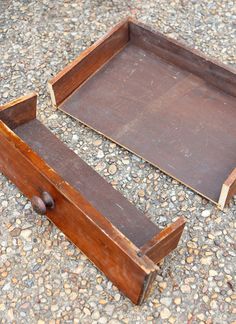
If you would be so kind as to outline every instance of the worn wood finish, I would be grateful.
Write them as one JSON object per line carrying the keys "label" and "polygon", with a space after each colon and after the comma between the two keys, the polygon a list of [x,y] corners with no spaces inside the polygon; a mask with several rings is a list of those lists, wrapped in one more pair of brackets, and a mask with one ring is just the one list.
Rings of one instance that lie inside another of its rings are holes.
{"label": "worn wood finish", "polygon": [[228,68],[216,63],[193,51],[149,29],[130,22],[129,24],[130,40],[127,45],[101,68],[76,89],[70,96],[59,105],[59,109],[144,159],[216,204],[218,203],[223,183],[235,166],[236,160],[236,133],[235,84],[236,74]]}
{"label": "worn wood finish", "polygon": [[81,55],[70,64],[61,72],[51,80],[50,80],[48,85],[52,100],[53,104],[56,106],[60,104],[63,101],[77,88],[89,77],[100,68],[105,63],[110,59],[125,46],[129,39],[128,26],[128,21],[127,19],[116,25],[105,37],[104,37],[91,46],[88,50],[84,51]]}
{"label": "worn wood finish", "polygon": [[224,183],[222,187],[222,188],[219,200],[219,206],[222,210],[224,207],[235,194],[236,196],[236,167],[231,173]]}
{"label": "worn wood finish", "polygon": [[0,106],[0,120],[1,120],[7,125],[11,128],[13,128],[32,120],[36,117],[36,113],[37,97],[36,93],[31,93],[31,94],[24,96],[12,101],[7,104],[3,106]]}
{"label": "worn wood finish", "polygon": [[34,195],[40,195],[43,190],[50,192],[55,201],[55,209],[51,211],[47,210],[47,216],[73,243],[79,247],[100,270],[104,272],[109,279],[113,281],[115,285],[135,303],[138,304],[147,288],[145,285],[149,278],[155,275],[156,269],[154,264],[149,258],[137,256],[138,249],[129,241],[109,222],[99,213],[79,194],[74,190],[48,166],[33,153],[28,146],[24,144],[0,122],[0,149],[8,153],[0,155],[0,170],[13,182],[14,182],[25,195],[30,198]]}
{"label": "worn wood finish", "polygon": [[107,182],[95,171],[90,167],[71,150],[65,145],[44,126],[38,120],[34,120],[15,129],[14,132],[38,154],[49,165],[67,182],[80,192],[92,206],[111,222],[115,226],[131,241],[140,248],[156,234],[160,233],[160,229],[139,211],[135,207]]}
{"label": "worn wood finish", "polygon": [[[40,201],[40,212],[45,213],[50,220],[98,267],[116,286],[136,304],[142,303],[147,296],[156,274],[157,268],[155,264],[156,254],[154,260],[142,251],[143,246],[165,230],[160,230],[139,212],[114,189],[88,166],[74,153],[62,143],[38,121],[34,119],[16,127],[12,130],[0,119],[0,171],[10,179],[30,200],[33,196],[37,208]],[[169,235],[170,244],[175,248],[175,234],[173,230]],[[165,256],[164,249],[169,253],[171,249],[160,246],[160,254]],[[178,219],[174,226],[183,229]],[[96,194],[95,185],[100,193],[104,191],[103,195]],[[25,100],[25,108],[28,115],[27,100]],[[14,104],[7,109],[14,109]],[[12,125],[16,125],[14,119]]]}
{"label": "worn wood finish", "polygon": [[165,36],[157,31],[155,31],[145,25],[138,23],[134,20],[130,20],[129,28],[130,32],[130,38],[131,42],[144,49],[150,51],[159,57],[172,64],[173,64],[194,74],[206,81],[231,95],[236,96],[236,74],[235,69],[231,68],[204,55],[199,51],[188,47],[172,39]]}
{"label": "worn wood finish", "polygon": [[163,259],[165,252],[166,251],[170,251],[169,252],[173,250],[173,246],[177,247],[178,243],[183,231],[185,224],[185,220],[182,216],[174,223],[170,225],[156,235],[141,248],[141,252],[146,255],[152,260],[156,263],[158,263]]}

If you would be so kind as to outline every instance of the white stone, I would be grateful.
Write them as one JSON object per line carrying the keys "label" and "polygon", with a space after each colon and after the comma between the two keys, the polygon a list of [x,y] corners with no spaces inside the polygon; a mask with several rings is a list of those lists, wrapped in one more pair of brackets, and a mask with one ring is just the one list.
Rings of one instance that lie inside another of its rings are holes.
{"label": "white stone", "polygon": [[113,175],[117,172],[117,168],[115,164],[113,164],[109,166],[108,170],[109,174]]}
{"label": "white stone", "polygon": [[8,291],[11,287],[11,283],[9,282],[3,286],[2,290],[4,291]]}
{"label": "white stone", "polygon": [[200,214],[204,217],[209,217],[211,213],[211,211],[209,210],[205,210]]}
{"label": "white stone", "polygon": [[129,159],[122,159],[122,163],[125,165],[128,165],[129,163]]}
{"label": "white stone", "polygon": [[101,317],[98,321],[98,323],[104,324],[107,323],[107,318],[103,316],[104,317]]}
{"label": "white stone", "polygon": [[119,301],[121,296],[119,293],[116,293],[114,297],[115,301]]}
{"label": "white stone", "polygon": [[212,259],[213,258],[209,257],[204,258],[204,257],[200,259],[201,264],[206,265],[210,265],[212,261]]}
{"label": "white stone", "polygon": [[102,140],[98,139],[99,140],[96,140],[93,142],[94,146],[100,146],[102,144]]}
{"label": "white stone", "polygon": [[164,297],[160,299],[161,304],[165,305],[166,306],[170,306],[172,301],[172,299],[167,297]]}
{"label": "white stone", "polygon": [[5,200],[3,201],[2,202],[2,207],[4,207],[4,208],[8,206],[8,202]]}
{"label": "white stone", "polygon": [[90,310],[86,307],[84,307],[83,312],[88,316],[92,315],[91,314]]}
{"label": "white stone", "polygon": [[24,238],[26,240],[30,240],[30,239],[32,232],[32,231],[28,229],[25,229],[21,231],[20,236]]}
{"label": "white stone", "polygon": [[160,313],[161,320],[162,319],[168,319],[171,315],[171,313],[168,308],[165,307]]}
{"label": "white stone", "polygon": [[72,137],[72,141],[75,142],[77,142],[79,139],[78,135],[75,135],[75,133]]}
{"label": "white stone", "polygon": [[54,312],[58,310],[58,305],[55,304],[51,306],[51,311]]}
{"label": "white stone", "polygon": [[73,292],[71,293],[69,299],[70,297],[70,300],[74,301],[77,297],[77,293],[75,292]]}
{"label": "white stone", "polygon": [[104,308],[106,313],[110,316],[113,314],[115,307],[115,306],[111,304],[107,304]]}
{"label": "white stone", "polygon": [[214,300],[213,299],[210,303],[210,307],[213,309],[217,309],[218,307],[217,302]]}
{"label": "white stone", "polygon": [[100,318],[100,314],[98,310],[97,310],[93,312],[91,318],[92,316],[92,319],[96,320]]}
{"label": "white stone", "polygon": [[183,293],[190,293],[191,291],[191,290],[190,286],[186,285],[182,285],[180,288]]}
{"label": "white stone", "polygon": [[97,154],[97,158],[103,158],[104,156],[104,154],[102,150],[99,150]]}
{"label": "white stone", "polygon": [[217,276],[218,273],[214,270],[210,270],[209,273],[210,276],[212,277]]}
{"label": "white stone", "polygon": [[0,303],[0,311],[5,311],[5,304],[4,303]]}

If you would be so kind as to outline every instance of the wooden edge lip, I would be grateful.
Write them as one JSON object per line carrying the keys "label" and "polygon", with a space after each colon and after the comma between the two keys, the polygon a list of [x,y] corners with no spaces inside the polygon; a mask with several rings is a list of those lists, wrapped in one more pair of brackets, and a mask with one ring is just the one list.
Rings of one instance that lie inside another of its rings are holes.
{"label": "wooden edge lip", "polygon": [[[86,203],[88,206],[90,213],[92,212],[93,216],[91,217],[87,212],[80,208],[79,204],[72,197],[78,197],[83,200],[87,200],[75,189],[62,179],[58,173],[53,169],[36,153],[19,137],[3,122],[0,119],[0,131],[7,140],[12,143],[17,150],[32,164],[34,168],[42,174],[49,182],[53,186],[72,204],[82,212],[94,224],[107,236],[112,238],[116,245],[139,266],[147,275],[156,271],[157,267],[154,262],[145,255],[138,256],[139,249],[108,220],[101,214],[90,204]],[[101,224],[107,225],[107,230],[101,228],[97,221]],[[83,202],[82,205],[86,205]],[[95,217],[97,218],[95,221]]]}
{"label": "wooden edge lip", "polygon": [[235,167],[232,172],[231,172],[229,176],[224,183],[225,185],[230,187],[231,186],[235,183],[236,179],[236,167]]}
{"label": "wooden edge lip", "polygon": [[[129,21],[130,17],[126,17],[111,28],[109,29],[107,33],[106,33],[89,47],[83,51],[82,51],[80,55],[78,56],[55,75],[52,79],[48,80],[48,89],[51,99],[53,107],[57,109],[64,101],[66,98],[61,102],[57,102],[57,99],[54,91],[54,87],[59,80],[67,73],[71,71],[75,66],[81,62],[100,45],[107,39],[115,33],[120,28],[126,24],[129,26]],[[128,28],[128,35],[129,33],[129,27]]]}
{"label": "wooden edge lip", "polygon": [[155,29],[155,27],[152,27],[136,20],[135,18],[129,17],[128,22],[143,28],[163,38],[176,45],[181,47],[195,55],[199,56],[200,57],[206,61],[208,61],[222,68],[235,75],[236,73],[236,68],[235,68],[224,63],[218,61],[217,59],[211,58],[207,56],[201,51],[197,49],[191,47],[173,38],[169,37]]}
{"label": "wooden edge lip", "polygon": [[77,64],[81,61],[97,47],[101,44],[122,26],[127,23],[129,23],[130,19],[131,18],[127,17],[125,18],[116,24],[116,25],[109,29],[107,33],[106,33],[89,47],[86,49],[77,57],[71,62],[62,69],[64,70],[59,71],[53,78],[48,81],[48,83],[52,86],[54,85],[56,81],[57,81],[66,73]]}
{"label": "wooden edge lip", "polygon": [[136,304],[136,305],[140,305],[145,301],[149,294],[151,289],[152,284],[156,276],[157,272],[158,271],[155,271],[145,276],[142,289],[142,291]]}
{"label": "wooden edge lip", "polygon": [[9,102],[4,105],[0,106],[0,111],[2,111],[6,109],[10,108],[19,104],[27,101],[33,99],[35,99],[35,107],[37,103],[37,98],[38,96],[36,92],[32,92],[26,95],[22,96],[20,96],[20,97]]}
{"label": "wooden edge lip", "polygon": [[[222,187],[218,203],[218,207],[220,210],[224,210],[225,206],[232,196],[233,197],[236,193],[236,169],[235,167],[223,184]],[[232,191],[232,192],[229,191],[233,190]]]}
{"label": "wooden edge lip", "polygon": [[141,248],[141,250],[143,254],[147,254],[149,250],[151,250],[154,246],[158,244],[172,234],[180,229],[182,233],[184,227],[186,223],[186,219],[182,216],[177,219],[177,220],[166,227],[160,232],[156,235],[148,242]]}
{"label": "wooden edge lip", "polygon": [[50,96],[53,107],[57,109],[58,106],[56,101],[55,94],[54,92],[52,82],[51,84],[48,80],[48,89]]}

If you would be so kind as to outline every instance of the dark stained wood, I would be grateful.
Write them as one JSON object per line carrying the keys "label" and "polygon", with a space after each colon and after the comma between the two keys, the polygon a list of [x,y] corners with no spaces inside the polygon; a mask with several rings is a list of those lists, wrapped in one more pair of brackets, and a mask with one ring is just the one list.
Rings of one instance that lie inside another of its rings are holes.
{"label": "dark stained wood", "polygon": [[118,24],[104,37],[91,46],[88,50],[85,51],[76,59],[64,69],[55,77],[49,81],[49,89],[51,96],[53,104],[56,105],[60,104],[63,101],[77,88],[89,77],[95,72],[114,55],[119,51],[125,46],[129,39],[128,26],[128,20],[126,19]]}
{"label": "dark stained wood", "polygon": [[235,194],[236,196],[236,167],[230,174],[224,183],[222,187],[222,188],[219,200],[219,206],[222,210],[224,207]]}
{"label": "dark stained wood", "polygon": [[[157,268],[153,260],[157,260],[156,256],[157,252],[164,257],[172,249],[161,244],[159,253],[157,247],[153,247],[155,254],[141,253],[147,242],[152,242],[156,245],[154,238],[158,235],[166,237],[165,229],[161,231],[138,211],[133,206],[75,154],[46,129],[40,122],[34,119],[11,130],[4,122],[0,120],[0,171],[12,181],[32,201],[36,209],[42,214],[46,213],[47,217],[96,265],[116,286],[136,304],[141,304],[147,296],[156,274]],[[24,97],[12,103],[7,109],[18,109],[18,101],[25,102],[22,108],[28,114],[28,98]],[[175,230],[169,232],[170,245],[174,248],[176,247]],[[183,228],[182,223],[178,220],[172,225],[182,232]],[[15,113],[16,121],[12,118],[11,125],[17,125],[19,115]],[[98,191],[103,194],[96,193],[95,186]]]}
{"label": "dark stained wood", "polygon": [[100,270],[104,272],[109,279],[113,281],[116,286],[135,303],[139,303],[147,288],[146,284],[150,276],[154,276],[156,272],[155,264],[147,257],[141,257],[137,256],[138,249],[107,220],[86,201],[87,200],[68,184],[60,177],[48,166],[23,142],[0,121],[0,151],[5,153],[0,155],[0,171],[10,179],[26,196],[30,198],[34,195],[39,195],[45,190],[51,194],[55,201],[55,208],[52,210],[47,210],[47,216],[75,245],[79,247]]}
{"label": "dark stained wood", "polygon": [[[217,204],[220,196],[222,185],[235,165],[236,161],[236,120],[235,97],[227,93],[234,93],[236,76],[231,70],[219,65],[168,39],[161,35],[129,22],[130,40],[125,47],[110,60],[90,78],[74,91],[72,95],[61,103],[58,108],[69,115],[144,159],[208,199]],[[164,50],[168,52],[169,47],[169,56],[164,54]],[[194,71],[198,68],[202,73]],[[173,63],[176,55],[176,64]]]}
{"label": "dark stained wood", "polygon": [[81,193],[92,206],[96,209],[124,234],[128,239],[134,243],[137,247],[141,247],[156,234],[160,233],[160,229],[139,211],[135,207],[107,182],[95,171],[90,167],[71,150],[65,145],[43,125],[38,120],[34,120],[15,129],[14,132],[25,142],[49,165],[67,182]]}
{"label": "dark stained wood", "polygon": [[14,100],[5,105],[1,106],[0,107],[0,120],[2,120],[8,127],[13,128],[25,123],[25,122],[35,119],[36,115],[37,95],[35,93],[31,93],[31,94],[24,96],[21,97],[16,100]]}
{"label": "dark stained wood", "polygon": [[138,155],[217,204],[219,198],[222,185],[229,173],[235,167],[236,157],[236,119],[235,98],[219,91],[201,79],[175,66],[132,44],[129,45],[62,104],[59,109],[80,121]]}
{"label": "dark stained wood", "polygon": [[141,248],[141,252],[149,257],[153,262],[158,263],[162,260],[166,251],[170,251],[169,252],[173,250],[173,246],[177,247],[178,243],[183,231],[186,222],[183,216],[174,223],[170,225],[160,232],[160,233],[156,235]]}
{"label": "dark stained wood", "polygon": [[236,96],[236,73],[234,69],[213,60],[196,50],[191,49],[182,44],[159,33],[144,25],[131,20],[129,26],[130,34],[130,41],[140,47],[144,49],[152,52],[159,57],[192,73],[199,76],[207,82],[208,82],[231,95]]}

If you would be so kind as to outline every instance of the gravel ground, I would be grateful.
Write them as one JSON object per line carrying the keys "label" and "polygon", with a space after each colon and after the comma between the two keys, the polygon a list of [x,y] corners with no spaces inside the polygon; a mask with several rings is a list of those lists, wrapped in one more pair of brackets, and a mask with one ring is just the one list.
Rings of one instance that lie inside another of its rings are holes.
{"label": "gravel ground", "polygon": [[236,66],[236,6],[233,0],[215,0],[105,1],[46,0],[36,1],[24,0],[18,1],[0,0],[0,55],[1,59],[0,74],[1,104],[33,90],[40,94],[38,117],[63,141],[143,212],[148,212],[153,221],[164,226],[180,215],[184,215],[188,221],[183,237],[177,249],[162,262],[152,293],[146,303],[140,307],[132,305],[89,261],[44,217],[40,217],[32,212],[29,202],[4,176],[0,175],[0,210],[1,216],[0,233],[0,323],[111,323],[233,323],[236,319],[235,296],[235,245],[234,241],[236,208],[235,201],[222,213],[210,203],[143,161],[66,116],[52,110],[45,83],[69,62],[101,36],[118,21],[126,16],[131,15],[172,37],[228,64]]}

